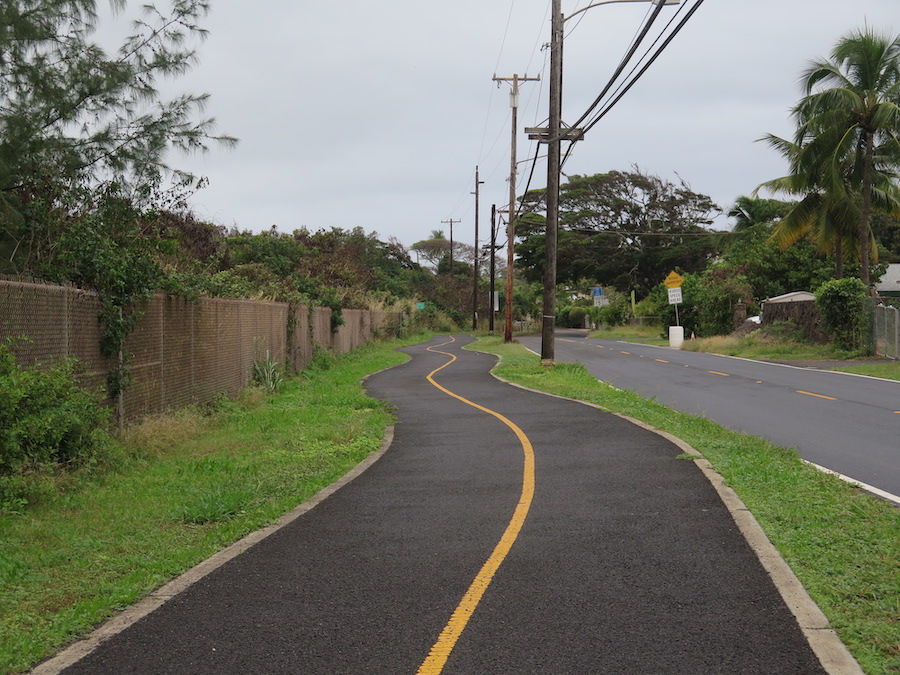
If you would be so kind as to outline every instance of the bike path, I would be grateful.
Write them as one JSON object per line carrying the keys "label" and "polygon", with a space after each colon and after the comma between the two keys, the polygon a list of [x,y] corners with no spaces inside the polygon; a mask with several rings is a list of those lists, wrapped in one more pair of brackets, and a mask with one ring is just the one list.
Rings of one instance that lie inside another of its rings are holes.
{"label": "bike path", "polygon": [[[489,376],[495,358],[461,349],[471,339],[438,337],[427,344],[403,349],[414,357],[408,363],[368,378],[368,392],[397,406],[392,445],[378,462],[322,503],[213,572],[67,669],[65,673],[416,673],[523,503],[524,443],[498,415],[516,424],[534,450],[534,489],[520,530],[441,667],[443,673],[824,673],[791,614],[709,482],[692,462],[675,459],[682,451],[664,438],[594,408],[512,387]],[[432,377],[441,390],[427,380],[428,374],[457,357]],[[478,409],[446,392],[483,406]]]}

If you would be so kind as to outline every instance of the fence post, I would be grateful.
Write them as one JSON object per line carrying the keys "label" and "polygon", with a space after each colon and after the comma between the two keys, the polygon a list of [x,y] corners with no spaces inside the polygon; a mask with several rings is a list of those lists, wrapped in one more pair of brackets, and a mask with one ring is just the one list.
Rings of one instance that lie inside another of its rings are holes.
{"label": "fence post", "polygon": [[900,310],[895,307],[890,307],[893,309],[894,321],[894,359],[900,359]]}

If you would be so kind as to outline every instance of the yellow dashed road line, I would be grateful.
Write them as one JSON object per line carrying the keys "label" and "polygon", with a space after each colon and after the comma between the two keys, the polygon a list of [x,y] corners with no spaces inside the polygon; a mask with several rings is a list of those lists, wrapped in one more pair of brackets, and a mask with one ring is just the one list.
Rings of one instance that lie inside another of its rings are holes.
{"label": "yellow dashed road line", "polygon": [[833,397],[814,393],[801,390],[797,390],[796,393],[815,397],[827,400],[833,401],[837,401],[838,399]]}
{"label": "yellow dashed road line", "polygon": [[535,477],[534,451],[530,441],[523,431],[509,419],[494,411],[473,402],[446,389],[433,379],[434,375],[457,360],[457,356],[428,347],[428,351],[448,355],[452,359],[429,374],[426,379],[439,390],[460,401],[497,418],[513,431],[522,445],[524,457],[523,479],[521,495],[512,517],[499,542],[473,581],[430,651],[428,656],[417,671],[421,675],[435,675],[441,672],[455,645],[491,582],[493,577],[508,554],[524,523],[534,495]]}
{"label": "yellow dashed road line", "polygon": [[730,375],[726,373],[721,372],[717,371],[709,370],[707,372],[711,374],[713,374],[725,377],[729,377]]}

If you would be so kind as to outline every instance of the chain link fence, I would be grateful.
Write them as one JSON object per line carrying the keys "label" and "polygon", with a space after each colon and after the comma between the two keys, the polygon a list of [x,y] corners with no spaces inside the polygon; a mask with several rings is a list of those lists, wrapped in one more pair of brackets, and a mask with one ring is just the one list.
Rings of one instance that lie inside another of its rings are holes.
{"label": "chain link fence", "polygon": [[894,359],[900,359],[900,308],[879,304],[875,306],[874,317],[874,335],[876,356]]}
{"label": "chain link fence", "polygon": [[[132,380],[117,403],[120,422],[192,404],[206,404],[222,394],[233,396],[250,383],[253,363],[268,357],[295,371],[307,367],[317,347],[346,353],[377,336],[399,336],[404,321],[400,313],[344,309],[345,324],[332,331],[331,309],[273,302],[203,298],[193,301],[157,293],[143,309],[137,327],[127,338],[123,350]],[[81,366],[80,383],[92,390],[105,390],[107,374],[118,366],[118,359],[103,356],[99,349],[102,327],[98,321],[99,299],[95,293],[70,287],[0,278],[0,342],[10,340],[18,364],[51,366],[63,358],[75,357]]]}

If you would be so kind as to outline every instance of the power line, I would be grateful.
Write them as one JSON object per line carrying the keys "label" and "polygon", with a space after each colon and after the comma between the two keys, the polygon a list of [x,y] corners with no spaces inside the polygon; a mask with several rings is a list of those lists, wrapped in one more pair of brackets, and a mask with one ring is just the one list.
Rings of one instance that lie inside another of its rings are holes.
{"label": "power line", "polygon": [[645,23],[637,38],[621,60],[615,71],[601,92],[595,99],[588,109],[572,126],[577,128],[593,111],[601,102],[627,65],[637,50],[665,5],[665,2],[659,2],[656,6],[649,18]]}
{"label": "power line", "polygon": [[[635,76],[635,71],[647,57],[676,19],[683,6],[675,14],[627,76],[626,80],[619,84],[614,98],[598,111],[583,129],[584,133],[591,129],[610,112],[613,108],[637,82],[668,46],[705,0],[697,0],[680,22],[669,34]],[[575,124],[576,127],[594,111],[599,101],[605,96],[614,80],[621,74],[621,67],[594,102]],[[561,167],[564,166],[570,155],[574,146],[574,141],[569,146],[561,162]],[[663,5],[661,3],[651,19],[652,20]],[[647,32],[643,31],[641,41]],[[628,59],[634,53],[630,50]]]}
{"label": "power line", "polygon": [[627,83],[619,94],[585,127],[585,131],[587,131],[597,124],[621,99],[631,88],[646,72],[672,41],[683,28],[697,10],[703,4],[704,0],[697,0],[680,22],[666,38],[649,60],[631,80]]}

